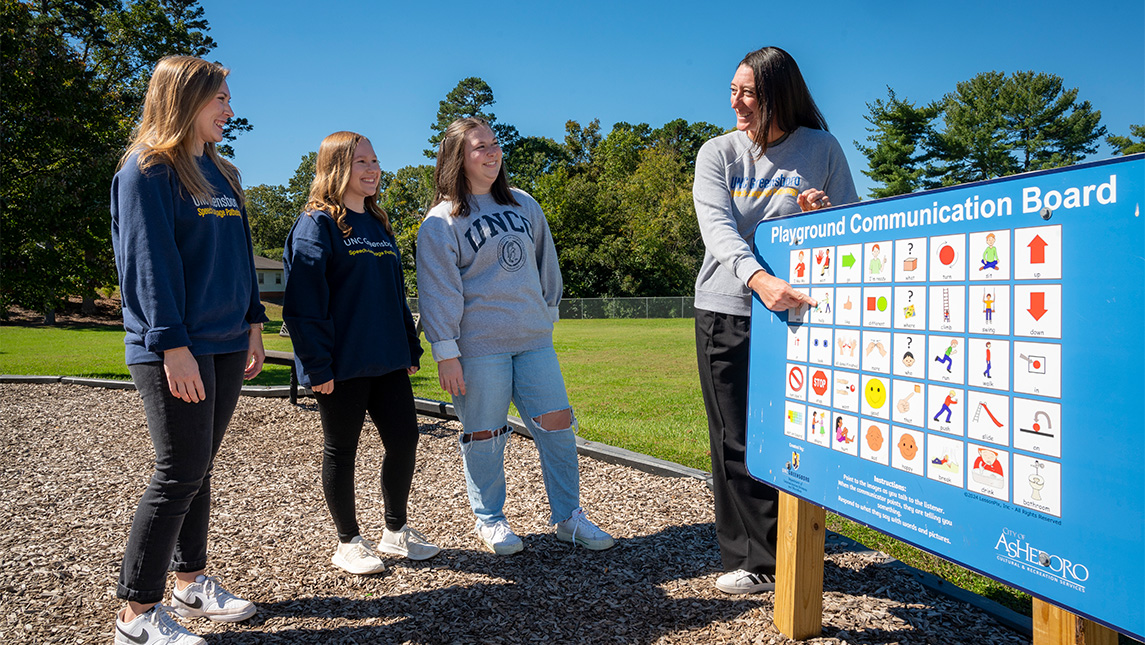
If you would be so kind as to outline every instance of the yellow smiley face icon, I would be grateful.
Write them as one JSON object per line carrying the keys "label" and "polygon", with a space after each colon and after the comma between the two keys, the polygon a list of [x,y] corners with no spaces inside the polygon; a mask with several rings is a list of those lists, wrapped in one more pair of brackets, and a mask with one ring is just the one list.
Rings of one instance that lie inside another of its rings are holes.
{"label": "yellow smiley face icon", "polygon": [[879,409],[886,403],[886,390],[884,385],[880,379],[872,378],[867,383],[865,390],[865,395],[867,403],[874,409]]}

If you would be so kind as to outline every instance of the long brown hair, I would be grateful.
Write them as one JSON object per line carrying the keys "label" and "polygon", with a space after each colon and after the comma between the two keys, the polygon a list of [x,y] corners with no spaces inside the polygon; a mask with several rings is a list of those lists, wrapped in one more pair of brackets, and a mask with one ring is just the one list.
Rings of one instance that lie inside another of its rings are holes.
{"label": "long brown hair", "polygon": [[[471,209],[468,198],[472,192],[464,172],[465,146],[465,134],[477,128],[484,127],[491,129],[487,121],[479,117],[468,117],[455,120],[445,130],[438,153],[434,177],[436,194],[431,208],[445,201],[450,201],[452,205],[451,217],[468,217]],[[503,160],[498,175],[491,187],[491,194],[495,202],[502,205],[520,205],[511,192]]]}
{"label": "long brown hair", "polygon": [[794,58],[785,51],[777,47],[764,47],[747,54],[736,68],[746,66],[752,70],[754,77],[754,86],[758,107],[756,111],[753,140],[762,156],[767,150],[767,139],[774,124],[785,134],[794,132],[799,126],[827,131],[827,123],[815,103]]}
{"label": "long brown hair", "polygon": [[[119,163],[121,168],[130,155],[137,153],[140,171],[162,164],[172,167],[182,187],[195,199],[209,203],[213,192],[209,183],[196,163],[193,153],[188,148],[187,143],[194,135],[195,119],[206,104],[214,98],[229,73],[227,69],[199,58],[188,56],[169,56],[158,60],[149,82],[142,117],[134,131],[131,142]],[[219,155],[214,142],[204,142],[203,152],[220,171],[237,197],[240,206],[245,203],[240,174],[237,168]]]}
{"label": "long brown hair", "polygon": [[[331,215],[344,237],[349,237],[353,228],[346,223],[347,211],[343,203],[345,192],[350,182],[352,166],[356,149],[361,141],[370,141],[362,135],[347,131],[339,131],[325,137],[321,143],[316,160],[316,175],[311,185],[308,201],[305,207],[307,211],[316,210],[324,211]],[[366,196],[364,203],[366,211],[382,223],[387,233],[394,235],[387,215],[377,202],[378,194]]]}

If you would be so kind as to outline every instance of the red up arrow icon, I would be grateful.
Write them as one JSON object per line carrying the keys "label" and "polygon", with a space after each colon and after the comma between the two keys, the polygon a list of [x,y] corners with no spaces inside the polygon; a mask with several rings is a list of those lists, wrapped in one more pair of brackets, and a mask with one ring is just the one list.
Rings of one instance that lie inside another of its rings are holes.
{"label": "red up arrow icon", "polygon": [[1030,292],[1030,306],[1028,311],[1035,320],[1038,321],[1048,312],[1045,308],[1045,292]]}
{"label": "red up arrow icon", "polygon": [[1048,244],[1039,235],[1035,235],[1035,238],[1027,245],[1030,249],[1030,260],[1031,264],[1044,264],[1045,260],[1045,248]]}

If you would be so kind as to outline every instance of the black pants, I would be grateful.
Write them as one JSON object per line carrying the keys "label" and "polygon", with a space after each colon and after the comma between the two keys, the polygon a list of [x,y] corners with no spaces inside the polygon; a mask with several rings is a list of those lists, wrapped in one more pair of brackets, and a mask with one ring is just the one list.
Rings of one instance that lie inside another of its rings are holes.
{"label": "black pants", "polygon": [[750,328],[750,317],[726,314],[696,309],[695,317],[697,354],[702,393],[708,418],[715,503],[716,529],[723,567],[727,572],[741,569],[754,573],[774,574],[776,562],[778,491],[754,478],[748,473],[745,460]]}
{"label": "black pants", "polygon": [[206,566],[211,474],[214,459],[240,395],[246,359],[246,351],[196,357],[206,397],[198,403],[187,403],[171,395],[162,362],[129,365],[133,380],[142,399],[155,454],[155,471],[137,507],[120,572],[116,595],[122,599],[143,603],[159,602],[163,599],[167,571],[190,572],[201,570]]}
{"label": "black pants", "polygon": [[381,471],[381,481],[387,529],[397,531],[406,524],[408,500],[415,466],[415,455],[419,436],[411,383],[404,368],[381,376],[336,381],[332,394],[316,394],[324,435],[322,479],[324,496],[341,541],[348,542],[360,533],[356,517],[354,475],[357,446],[367,410],[377,428],[385,450]]}

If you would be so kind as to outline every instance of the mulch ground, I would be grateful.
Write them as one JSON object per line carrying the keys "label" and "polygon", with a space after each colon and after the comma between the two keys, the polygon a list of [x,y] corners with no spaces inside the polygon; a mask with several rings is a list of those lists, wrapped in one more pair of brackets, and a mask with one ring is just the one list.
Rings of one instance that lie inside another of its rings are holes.
{"label": "mulch ground", "polygon": [[[557,541],[551,530],[534,446],[514,436],[507,459],[510,523],[526,542],[524,553],[502,558],[485,551],[474,534],[456,442],[457,424],[424,418],[409,522],[444,548],[439,557],[419,563],[389,558],[385,573],[364,577],[347,575],[329,562],[337,541],[319,487],[321,433],[316,409],[279,399],[242,398],[215,467],[209,571],[236,593],[257,602],[260,612],[244,624],[228,625],[193,619],[184,623],[212,643],[790,643],[771,624],[773,593],[731,598],[712,587],[719,572],[711,494],[701,481],[660,477],[584,458],[580,459],[582,501],[591,518],[619,539],[616,548],[598,554]],[[66,385],[0,385],[0,642],[109,643],[116,609],[115,582],[135,505],[150,475],[152,453],[137,393]],[[823,634],[809,643],[995,644],[1028,642],[976,609],[928,591],[875,553],[829,552],[825,565]],[[366,537],[380,538],[383,511],[377,472],[383,451],[368,422],[358,459],[358,517]]]}

